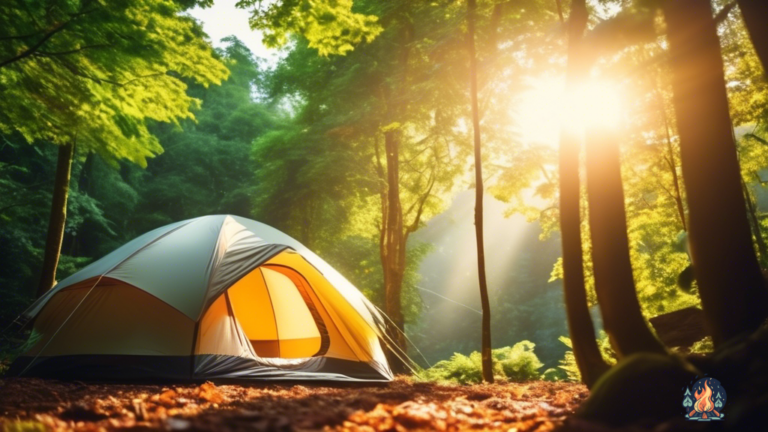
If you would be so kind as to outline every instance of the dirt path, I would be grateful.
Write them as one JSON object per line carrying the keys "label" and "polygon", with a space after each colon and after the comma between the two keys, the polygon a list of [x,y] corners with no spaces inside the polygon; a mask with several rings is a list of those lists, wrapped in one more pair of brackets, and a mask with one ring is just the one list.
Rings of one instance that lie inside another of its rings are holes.
{"label": "dirt path", "polygon": [[586,388],[578,384],[540,382],[466,386],[446,386],[427,383],[414,383],[403,377],[388,385],[335,387],[314,385],[266,384],[138,385],[48,381],[28,378],[0,379],[0,431],[25,426],[30,430],[71,430],[86,431],[125,428],[136,430],[199,430],[222,431],[253,430],[260,431],[325,430],[378,431],[426,430],[459,430],[548,431],[560,424],[588,395]]}

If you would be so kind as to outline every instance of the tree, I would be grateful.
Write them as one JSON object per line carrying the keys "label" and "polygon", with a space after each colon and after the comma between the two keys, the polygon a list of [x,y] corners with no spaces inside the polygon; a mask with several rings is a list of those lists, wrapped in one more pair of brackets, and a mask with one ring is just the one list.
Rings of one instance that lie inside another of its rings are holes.
{"label": "tree", "polygon": [[[405,351],[404,325],[405,318],[402,312],[403,282],[407,261],[408,239],[439,206],[439,197],[452,188],[454,179],[462,170],[462,158],[467,149],[459,140],[465,136],[453,128],[461,112],[465,90],[455,85],[456,76],[466,76],[466,66],[457,67],[459,39],[450,31],[463,21],[454,4],[448,14],[436,5],[415,5],[408,2],[366,3],[355,4],[364,13],[377,16],[387,28],[373,42],[361,45],[343,57],[319,57],[307,39],[297,38],[297,44],[271,79],[271,96],[294,103],[296,127],[290,132],[273,133],[268,139],[279,139],[296,147],[296,166],[316,166],[315,170],[302,170],[302,174],[282,171],[290,180],[313,185],[312,199],[291,200],[301,204],[292,208],[292,215],[318,220],[318,216],[349,207],[344,201],[354,206],[378,206],[379,212],[363,212],[362,223],[379,244],[385,296],[383,308],[393,323],[387,336],[395,351]],[[334,187],[346,174],[334,167],[333,163],[352,168],[345,176],[353,178],[341,183],[346,187],[364,186],[356,192],[342,193],[346,200],[331,198],[346,189]],[[342,217],[327,227],[338,235],[345,224]],[[433,61],[448,57],[451,67],[433,68]],[[328,155],[310,162],[300,151]],[[400,362],[395,354],[390,359],[396,370]],[[339,150],[335,157],[322,148]],[[320,175],[327,171],[332,182]],[[365,174],[353,167],[366,167]]]}
{"label": "tree", "polygon": [[[590,317],[584,280],[583,259],[581,241],[580,185],[579,176],[579,139],[573,125],[564,124],[561,130],[559,163],[560,177],[560,229],[562,237],[563,258],[562,263],[565,297],[568,320],[574,355],[584,383],[590,386],[609,368],[600,354],[596,343],[594,327]],[[568,23],[568,58],[566,92],[574,92],[586,75],[585,55],[581,42],[587,21],[586,3],[582,0],[574,0],[571,5],[571,11]]]}
{"label": "tree", "polygon": [[[681,141],[683,175],[689,209],[691,253],[704,311],[715,345],[721,344],[738,335],[754,331],[768,317],[768,293],[753,249],[728,105],[720,47],[710,3],[706,0],[664,1],[663,9],[668,28],[674,104]],[[730,319],[734,314],[739,320]]]}
{"label": "tree", "polygon": [[[673,399],[660,396],[649,404],[648,399],[652,395],[664,395],[695,376],[713,372],[727,377],[735,385],[744,385],[755,377],[743,377],[743,370],[757,370],[766,360],[762,353],[750,358],[748,368],[740,357],[766,342],[764,329],[759,329],[766,318],[766,290],[752,242],[744,190],[728,105],[718,33],[710,2],[706,0],[667,0],[657,4],[665,16],[676,123],[680,137],[681,159],[688,209],[691,253],[705,315],[716,346],[713,362],[684,361],[671,356],[643,352],[619,362],[594,388],[590,398],[580,411],[582,416],[616,424],[631,422],[635,419],[630,407],[637,401],[622,400],[620,404],[610,402],[625,388],[633,388],[639,401],[644,401],[644,416],[662,419],[677,415],[669,406],[675,403]],[[740,402],[743,410],[733,421],[737,428],[751,424],[761,407],[749,404],[755,390],[747,390]],[[636,314],[638,308],[634,305],[606,304],[601,300],[601,312]],[[671,383],[668,389],[661,389],[655,377]],[[592,227],[607,234],[610,224]],[[607,271],[595,265],[595,279]],[[617,338],[628,339],[634,335],[625,335]],[[616,213],[613,223],[622,218]]]}
{"label": "tree", "polygon": [[253,216],[253,202],[263,195],[254,189],[254,163],[251,158],[254,141],[274,130],[279,119],[276,110],[258,97],[264,86],[264,73],[258,61],[243,43],[235,37],[223,38],[224,47],[217,50],[222,62],[230,71],[228,79],[219,86],[205,87],[188,80],[189,94],[201,101],[202,107],[195,114],[195,119],[184,119],[179,125],[159,123],[151,125],[151,130],[165,150],[147,167],[144,179],[137,184],[142,196],[134,223],[145,230],[183,219],[210,214],[232,214],[248,217]]}
{"label": "tree", "polygon": [[477,61],[475,50],[475,17],[477,5],[475,0],[467,0],[467,9],[468,45],[470,68],[470,88],[474,146],[475,182],[475,215],[476,237],[478,260],[478,271],[482,310],[482,368],[483,380],[490,383],[494,382],[491,336],[491,314],[485,268],[483,217],[483,199],[484,193],[482,171],[481,142],[480,117],[478,104]]}
{"label": "tree", "polygon": [[4,4],[0,14],[8,20],[1,38],[11,40],[0,53],[0,87],[6,101],[11,101],[0,114],[0,128],[6,132],[17,129],[29,142],[47,140],[61,146],[43,270],[38,294],[42,294],[53,285],[65,224],[70,172],[75,145],[83,151],[95,152],[112,162],[123,158],[144,166],[147,159],[163,150],[145,126],[147,119],[173,123],[180,118],[192,118],[191,108],[196,107],[197,101],[185,94],[186,86],[178,77],[188,77],[204,84],[216,83],[226,76],[226,70],[213,56],[196,23],[190,18],[179,15],[180,6],[167,0],[151,0],[107,5],[85,0],[74,2],[55,2],[50,5],[21,5],[17,0]]}
{"label": "tree", "polygon": [[592,242],[592,258],[594,270],[595,287],[605,328],[620,356],[626,356],[638,352],[665,352],[664,348],[647,327],[642,315],[636,292],[630,259],[630,252],[626,221],[624,193],[623,193],[617,131],[608,129],[590,130],[586,137],[586,164],[590,230]]}

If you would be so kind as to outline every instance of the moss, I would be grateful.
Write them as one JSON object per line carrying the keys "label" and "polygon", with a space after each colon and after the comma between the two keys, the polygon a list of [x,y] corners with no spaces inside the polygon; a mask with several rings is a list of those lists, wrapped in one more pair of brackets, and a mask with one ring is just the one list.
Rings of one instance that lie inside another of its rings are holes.
{"label": "moss", "polygon": [[691,365],[678,357],[657,354],[641,353],[629,356],[621,361],[595,383],[590,397],[580,408],[577,413],[580,417],[615,425],[637,424],[646,421],[650,423],[682,415],[682,389],[701,372]]}

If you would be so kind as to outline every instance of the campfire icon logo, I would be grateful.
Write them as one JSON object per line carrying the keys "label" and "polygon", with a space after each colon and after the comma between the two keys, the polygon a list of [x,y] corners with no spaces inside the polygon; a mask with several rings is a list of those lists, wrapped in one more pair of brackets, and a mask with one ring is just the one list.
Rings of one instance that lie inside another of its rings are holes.
{"label": "campfire icon logo", "polygon": [[686,419],[693,421],[718,421],[724,418],[723,410],[727,396],[725,390],[717,379],[706,377],[697,381],[690,387],[685,387],[684,399],[682,403],[686,410]]}

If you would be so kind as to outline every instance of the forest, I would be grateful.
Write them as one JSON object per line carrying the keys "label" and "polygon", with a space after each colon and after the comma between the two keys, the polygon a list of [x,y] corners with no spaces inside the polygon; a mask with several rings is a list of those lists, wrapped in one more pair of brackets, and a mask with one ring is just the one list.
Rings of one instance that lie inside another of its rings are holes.
{"label": "forest", "polygon": [[[638,431],[765,430],[768,384],[768,3],[758,0],[4,0],[0,5],[0,428],[4,431],[63,430],[391,430]],[[224,2],[273,55],[262,58],[251,43],[232,34],[217,40],[208,33],[214,12]]]}

